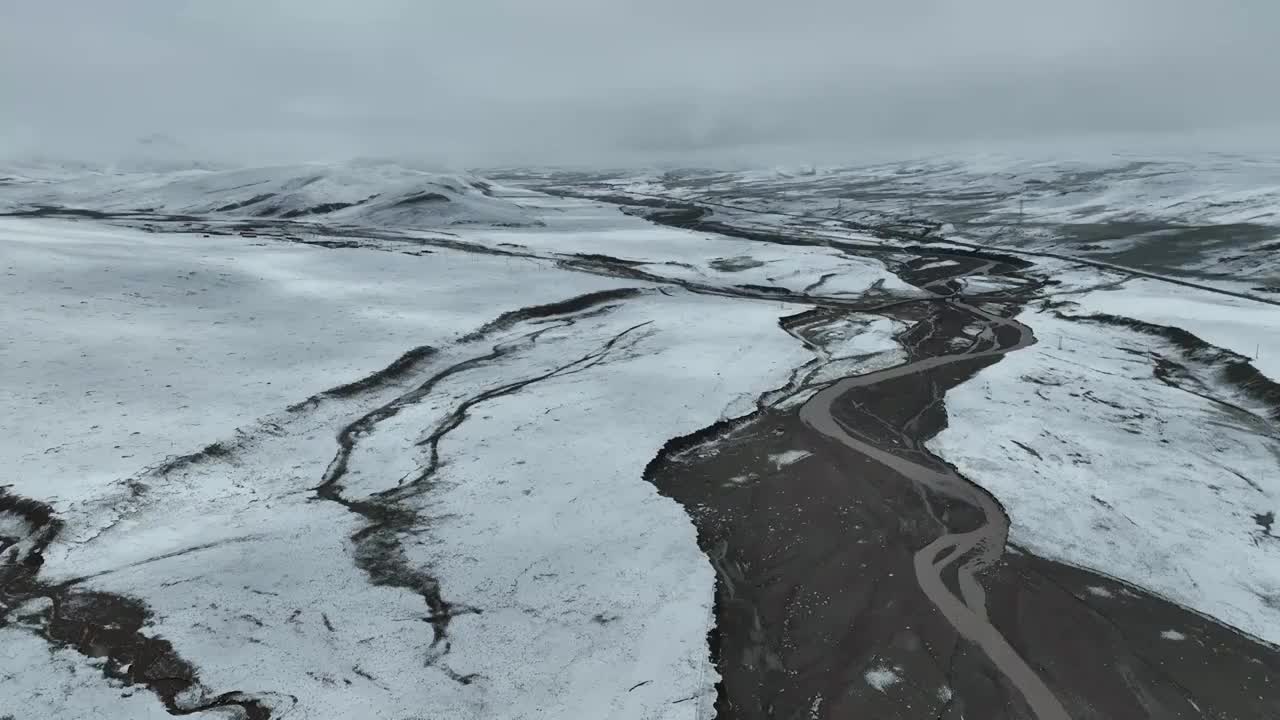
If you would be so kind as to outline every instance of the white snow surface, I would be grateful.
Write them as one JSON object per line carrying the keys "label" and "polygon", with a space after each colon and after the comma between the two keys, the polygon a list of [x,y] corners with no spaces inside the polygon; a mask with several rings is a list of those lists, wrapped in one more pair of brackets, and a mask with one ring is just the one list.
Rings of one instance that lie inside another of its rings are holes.
{"label": "white snow surface", "polygon": [[[801,293],[856,297],[874,286],[897,297],[919,296],[922,292],[886,271],[883,264],[873,259],[851,256],[829,247],[792,246],[781,248],[775,245],[653,224],[623,214],[616,208],[575,200],[536,195],[515,195],[519,191],[507,190],[505,197],[518,197],[523,208],[539,214],[544,226],[494,229],[466,235],[489,244],[563,255],[603,253],[636,264],[640,269],[672,278],[714,286],[771,286]],[[742,258],[752,261],[744,264],[733,263]]]}
{"label": "white snow surface", "polygon": [[[128,688],[104,678],[97,666],[100,662],[88,661],[72,649],[51,649],[46,642],[20,625],[0,629],[0,676],[4,682],[4,692],[0,694],[0,711],[15,717],[68,718],[126,718],[130,720],[171,720],[172,717],[150,692],[142,688]],[[216,713],[200,713],[192,717],[222,720]]]}
{"label": "white snow surface", "polygon": [[[198,669],[205,692],[243,691],[273,706],[281,717],[415,718],[426,708],[439,717],[709,718],[716,679],[705,640],[711,621],[713,576],[684,512],[642,480],[641,471],[666,440],[754,408],[754,398],[783,385],[813,354],[777,325],[798,306],[690,293],[674,285],[567,272],[553,264],[558,255],[593,251],[650,263],[658,276],[695,273],[712,287],[736,283],[711,265],[718,258],[752,256],[758,244],[657,226],[587,203],[512,193],[495,199],[520,205],[541,227],[456,228],[464,241],[490,247],[518,245],[536,258],[501,257],[436,248],[420,256],[369,248],[329,249],[265,238],[148,232],[88,221],[0,218],[0,330],[3,334],[0,446],[12,492],[50,503],[67,527],[46,554],[45,579],[91,576],[81,586],[139,598],[155,613],[147,632],[165,637]],[[367,523],[340,504],[316,498],[342,427],[455,363],[488,354],[501,345],[509,353],[442,379],[426,397],[360,437],[342,484],[344,496],[357,499],[392,489],[428,462],[419,440],[477,393],[551,373],[550,377],[472,406],[439,446],[441,464],[426,490],[402,501],[424,521],[400,537],[405,564],[435,577],[454,610],[447,649],[432,646],[424,599],[395,585],[375,585],[355,563],[352,535]],[[62,719],[166,716],[153,694],[104,680],[94,661],[66,651],[40,652],[25,630],[6,628],[0,653],[5,689],[0,714],[33,709]],[[506,311],[624,286],[643,294],[556,321],[520,322],[469,344],[459,339]],[[896,283],[878,263],[813,251],[790,275],[796,287],[847,272],[851,288]],[[421,344],[440,350],[407,378],[357,394],[284,410],[319,391],[364,377]],[[841,336],[848,352],[892,354],[891,322],[871,321],[867,337]],[[232,452],[166,470],[162,460],[216,442]],[[575,369],[573,361],[601,352],[600,363]]]}
{"label": "white snow surface", "polygon": [[1280,380],[1280,307],[1244,299],[1148,279],[1135,278],[1118,287],[1081,296],[1079,300],[1081,311],[1115,314],[1156,324],[1183,328],[1209,343],[1247,357],[1260,372],[1274,380]]}
{"label": "white snow surface", "polygon": [[903,680],[899,674],[900,668],[892,668],[883,666],[871,669],[864,674],[864,678],[868,685],[881,692],[884,692],[895,685],[899,684]]}
{"label": "white snow surface", "polygon": [[769,457],[770,462],[777,468],[785,467],[811,456],[811,453],[803,450],[789,450]]}
{"label": "white snow surface", "polygon": [[1060,319],[1044,311],[1026,311],[1018,319],[1034,328],[1040,343],[1007,355],[946,395],[949,424],[928,446],[998,498],[1012,517],[1011,540],[1042,556],[1098,571],[1153,591],[1273,643],[1280,642],[1280,543],[1264,534],[1254,515],[1280,511],[1280,434],[1264,418],[1167,385],[1153,377],[1152,351],[1179,362],[1178,350],[1155,338],[1122,328]]}
{"label": "white snow surface", "polygon": [[1190,271],[1220,279],[1250,278],[1276,288],[1280,282],[1280,258],[1275,251],[1280,238],[1280,157],[1272,154],[1186,153],[1181,154],[1089,152],[1071,153],[1025,153],[953,154],[859,166],[726,172],[709,170],[644,172],[594,178],[602,193],[639,193],[715,204],[717,213],[727,212],[723,205],[741,208],[762,224],[833,228],[836,218],[874,225],[919,222],[942,224],[942,236],[987,244],[1036,248],[1142,265],[1150,269]]}

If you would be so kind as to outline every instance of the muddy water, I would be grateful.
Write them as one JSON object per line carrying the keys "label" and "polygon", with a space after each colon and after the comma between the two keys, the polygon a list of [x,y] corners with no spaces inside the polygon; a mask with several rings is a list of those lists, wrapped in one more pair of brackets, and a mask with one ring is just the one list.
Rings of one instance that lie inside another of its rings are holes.
{"label": "muddy water", "polygon": [[[731,427],[718,427],[674,445],[650,467],[649,478],[688,508],[719,577],[714,645],[722,681],[718,704],[720,718],[926,718],[931,719],[1280,718],[1280,653],[1200,616],[1115,581],[1006,548],[1007,518],[996,501],[928,452],[923,443],[945,426],[944,393],[1008,352],[1034,340],[1011,316],[1017,307],[975,306],[953,300],[903,309],[912,328],[900,337],[910,360],[900,367],[841,381],[818,393],[798,411],[768,410]],[[942,292],[962,268],[916,282]],[[967,272],[1009,273],[1008,267],[969,264]]]}
{"label": "muddy water", "polygon": [[[989,568],[1002,556],[1008,534],[1008,519],[993,497],[947,468],[882,448],[860,436],[860,432],[841,423],[832,407],[842,398],[889,380],[922,374],[962,360],[993,356],[1019,349],[1035,341],[1029,327],[959,302],[956,306],[986,323],[982,333],[999,338],[998,329],[1013,329],[1014,342],[1007,345],[995,343],[984,349],[972,346],[957,354],[929,357],[879,372],[847,378],[817,393],[801,409],[800,418],[808,426],[909,479],[914,484],[977,508],[983,517],[980,525],[972,530],[944,534],[915,554],[913,566],[920,589],[962,637],[980,647],[1000,672],[1009,679],[1040,720],[1069,720],[1062,703],[988,619],[985,593],[975,574]],[[949,589],[943,579],[944,571],[955,564],[960,598]],[[899,448],[913,444],[910,437],[899,437],[893,446]]]}

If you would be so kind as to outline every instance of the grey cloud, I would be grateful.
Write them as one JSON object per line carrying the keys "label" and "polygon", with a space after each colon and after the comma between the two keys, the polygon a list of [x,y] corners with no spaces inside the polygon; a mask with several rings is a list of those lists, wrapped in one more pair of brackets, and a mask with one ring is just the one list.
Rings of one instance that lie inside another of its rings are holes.
{"label": "grey cloud", "polygon": [[963,142],[1274,126],[1280,118],[1280,96],[1267,91],[1280,66],[1272,41],[1280,10],[1272,0],[1077,0],[1070,2],[1039,0],[564,0],[116,0],[10,1],[0,11],[0,151],[113,152],[143,135],[162,131],[204,152],[250,160],[325,159],[358,154],[407,155],[457,163],[578,162],[716,155],[743,159],[764,148],[879,148]]}

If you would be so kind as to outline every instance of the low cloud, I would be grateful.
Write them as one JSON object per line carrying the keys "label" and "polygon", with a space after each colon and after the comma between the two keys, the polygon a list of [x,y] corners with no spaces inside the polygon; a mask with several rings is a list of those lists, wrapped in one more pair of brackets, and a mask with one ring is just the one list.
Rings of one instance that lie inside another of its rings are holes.
{"label": "low cloud", "polygon": [[258,162],[390,154],[456,164],[621,162],[718,157],[731,160],[867,152],[973,143],[1268,128],[1280,120],[1280,96],[1267,90],[1280,68],[1271,35],[1280,24],[1280,5],[1258,0],[1223,3],[1183,0],[798,0],[790,3],[756,0],[540,0],[352,0],[118,0],[52,0],[8,4],[0,21],[0,151],[104,156],[131,147],[138,137],[161,133],[191,152]]}

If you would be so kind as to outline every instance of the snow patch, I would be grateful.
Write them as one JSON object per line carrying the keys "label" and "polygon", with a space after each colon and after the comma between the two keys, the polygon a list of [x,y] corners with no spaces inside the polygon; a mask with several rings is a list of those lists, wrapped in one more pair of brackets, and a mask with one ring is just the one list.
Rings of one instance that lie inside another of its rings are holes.
{"label": "snow patch", "polygon": [[0,218],[0,327],[6,340],[0,346],[0,406],[13,410],[0,415],[0,453],[7,461],[15,493],[53,502],[58,512],[97,512],[82,502],[87,495],[167,456],[192,452],[235,428],[326,389],[381,369],[413,346],[447,344],[509,308],[640,283],[525,266],[516,272],[504,258],[442,251],[424,258],[365,250],[329,249],[284,243],[258,244],[240,237],[145,232],[84,222]]}
{"label": "snow patch", "polygon": [[880,692],[885,692],[890,688],[900,683],[902,679],[900,675],[901,667],[895,667],[881,666],[867,671],[863,676],[868,685]]}
{"label": "snow patch", "polygon": [[809,452],[800,450],[790,450],[785,452],[768,456],[770,462],[778,469],[791,465],[813,455]]}

